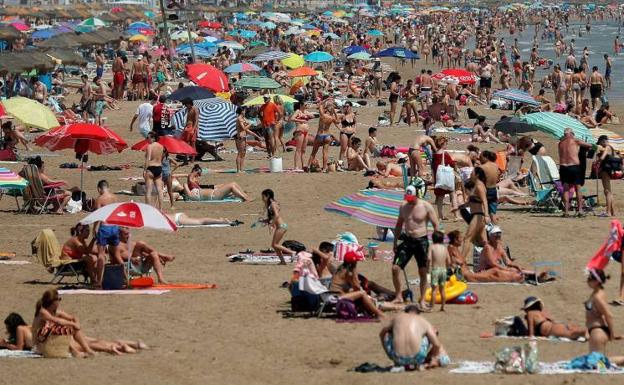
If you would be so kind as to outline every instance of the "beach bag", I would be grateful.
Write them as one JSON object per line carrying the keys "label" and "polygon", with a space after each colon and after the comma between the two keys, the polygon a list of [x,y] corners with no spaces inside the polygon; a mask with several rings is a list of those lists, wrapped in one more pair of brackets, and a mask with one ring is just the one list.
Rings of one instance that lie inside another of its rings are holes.
{"label": "beach bag", "polygon": [[525,325],[521,318],[517,316],[510,316],[495,320],[495,335],[500,336],[514,336],[519,337],[528,335],[528,330]]}
{"label": "beach bag", "polygon": [[604,160],[602,166],[602,170],[610,174],[615,173],[613,172],[621,171],[623,163],[621,158],[617,156],[608,155]]}
{"label": "beach bag", "polygon": [[532,374],[538,372],[537,349],[537,345],[535,341],[530,341],[532,342],[523,345],[503,348],[494,353],[495,359],[495,371],[499,373],[510,374]]}
{"label": "beach bag", "polygon": [[125,282],[125,278],[124,265],[118,264],[109,264],[105,265],[103,277],[102,282],[102,290],[120,290],[124,289]]}
{"label": "beach bag", "polygon": [[357,319],[358,313],[354,302],[348,299],[340,299],[336,305],[336,310],[338,319],[347,320],[353,320]]}
{"label": "beach bag", "polygon": [[442,155],[442,164],[437,167],[435,178],[436,182],[434,187],[437,189],[442,189],[451,192],[455,191],[455,176],[454,171],[452,167],[446,166],[445,161],[445,157],[446,153],[444,152]]}
{"label": "beach bag", "polygon": [[67,204],[65,208],[65,211],[71,214],[75,214],[81,212],[82,210],[82,202],[81,200],[77,201],[72,199],[70,199]]}

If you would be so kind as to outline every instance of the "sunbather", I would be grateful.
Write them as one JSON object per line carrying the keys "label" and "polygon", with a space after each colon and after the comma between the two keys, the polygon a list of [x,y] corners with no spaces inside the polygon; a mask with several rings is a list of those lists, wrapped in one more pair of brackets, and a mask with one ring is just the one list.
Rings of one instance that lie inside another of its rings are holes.
{"label": "sunbather", "polygon": [[351,138],[350,146],[346,152],[347,164],[347,170],[350,171],[363,171],[361,170],[370,171],[370,159],[368,154],[363,154],[360,148],[361,140],[356,137]]}
{"label": "sunbather", "polygon": [[337,268],[337,269],[331,280],[330,291],[338,293],[341,299],[347,299],[360,304],[366,311],[372,315],[382,319],[386,318],[385,314],[376,307],[372,299],[361,287],[357,271],[357,262],[362,259],[359,255],[353,252],[349,252],[345,254],[343,264]]}
{"label": "sunbather", "polygon": [[245,201],[252,201],[249,197],[236,182],[232,182],[224,184],[214,185],[209,185],[202,187],[199,182],[202,172],[201,165],[195,164],[187,178],[187,183],[183,185],[184,187],[184,193],[189,199],[194,201],[209,200],[218,200],[223,199],[229,196],[233,196],[241,199]]}
{"label": "sunbather", "polygon": [[331,262],[333,255],[334,245],[329,242],[321,242],[318,249],[312,249],[312,260],[315,266],[317,272],[319,276],[319,280],[327,287],[331,284],[332,276],[336,269]]}
{"label": "sunbather", "polygon": [[19,350],[31,350],[33,346],[32,328],[24,320],[18,313],[10,313],[4,321],[8,337],[7,339],[0,339],[0,349]]}
{"label": "sunbather", "polygon": [[[28,163],[36,166],[39,172],[39,177],[43,185],[44,191],[47,195],[52,190],[54,191],[52,195],[58,196],[62,195],[62,199],[54,199],[49,202],[52,206],[53,211],[58,214],[62,214],[65,207],[71,198],[72,194],[71,190],[76,190],[76,188],[71,189],[70,191],[64,190],[59,187],[66,184],[66,182],[62,180],[56,180],[50,177],[45,172],[44,161],[38,156],[29,160]],[[20,173],[21,177],[27,177],[21,171]]]}
{"label": "sunbather", "polygon": [[3,149],[11,149],[15,150],[19,142],[25,147],[26,151],[31,151],[30,147],[28,145],[28,141],[24,135],[22,131],[13,126],[13,124],[11,121],[7,121],[1,124],[3,135]]}
{"label": "sunbather", "polygon": [[568,324],[554,322],[544,310],[542,300],[536,297],[530,296],[525,299],[522,309],[526,313],[525,318],[527,322],[529,337],[560,337],[575,340],[582,337],[586,337],[587,333],[587,329]]}
{"label": "sunbather", "polygon": [[84,225],[79,223],[71,229],[71,236],[62,247],[60,259],[71,260],[83,260],[91,281],[92,282],[97,282],[97,273],[103,270],[105,263],[105,257],[99,257],[97,250],[91,243],[86,241],[90,235],[90,229],[88,225]]}
{"label": "sunbather", "polygon": [[128,228],[124,227],[120,227],[119,236],[120,242],[118,247],[120,251],[120,258],[116,260],[112,254],[111,259],[112,263],[119,264],[127,263],[130,258],[132,272],[138,274],[147,274],[153,268],[157,276],[158,282],[162,284],[168,284],[163,275],[163,268],[167,263],[171,262],[176,258],[173,256],[159,253],[153,248],[143,241],[132,242],[130,239],[130,233]]}
{"label": "sunbather", "polygon": [[168,218],[178,226],[197,226],[217,224],[231,224],[233,221],[227,218],[214,218],[204,217],[196,218],[190,217],[184,213],[181,212],[173,214],[165,214]]}
{"label": "sunbather", "polygon": [[402,366],[409,370],[416,370],[424,368],[428,369],[448,366],[450,360],[444,348],[438,338],[437,332],[434,328],[426,319],[419,315],[420,311],[417,305],[410,305],[405,308],[405,312],[397,314],[392,320],[390,324],[382,329],[380,333],[381,344],[388,357],[393,361],[396,366]]}

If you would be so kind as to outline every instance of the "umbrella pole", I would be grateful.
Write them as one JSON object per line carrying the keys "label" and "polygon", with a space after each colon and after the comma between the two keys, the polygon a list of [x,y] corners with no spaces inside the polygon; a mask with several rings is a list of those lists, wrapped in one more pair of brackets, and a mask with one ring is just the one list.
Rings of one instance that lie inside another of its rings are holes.
{"label": "umbrella pole", "polygon": [[81,166],[80,183],[80,190],[82,194],[83,188],[83,181],[84,163],[84,156],[82,156],[81,159]]}

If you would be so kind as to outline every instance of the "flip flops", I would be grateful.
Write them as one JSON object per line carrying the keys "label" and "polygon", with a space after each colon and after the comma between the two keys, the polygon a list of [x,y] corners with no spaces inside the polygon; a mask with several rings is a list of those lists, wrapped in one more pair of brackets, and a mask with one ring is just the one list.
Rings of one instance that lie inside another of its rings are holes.
{"label": "flip flops", "polygon": [[612,305],[613,306],[624,306],[624,300],[615,300],[609,303]]}

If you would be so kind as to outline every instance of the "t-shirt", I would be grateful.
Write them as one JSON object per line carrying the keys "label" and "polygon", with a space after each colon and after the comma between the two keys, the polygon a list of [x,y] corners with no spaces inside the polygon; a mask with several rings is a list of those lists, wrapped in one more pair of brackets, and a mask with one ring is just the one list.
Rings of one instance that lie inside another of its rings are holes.
{"label": "t-shirt", "polygon": [[276,114],[278,110],[276,104],[270,101],[268,103],[264,104],[261,110],[262,112],[262,123],[264,127],[268,127],[276,124]]}
{"label": "t-shirt", "polygon": [[140,133],[145,137],[147,137],[147,135],[151,130],[151,123],[153,110],[153,106],[147,102],[138,106],[136,113],[138,117],[138,124]]}
{"label": "t-shirt", "polygon": [[164,106],[164,103],[160,103],[160,102],[156,104],[153,107],[152,116],[154,124],[155,123],[161,122],[162,115],[162,111]]}

